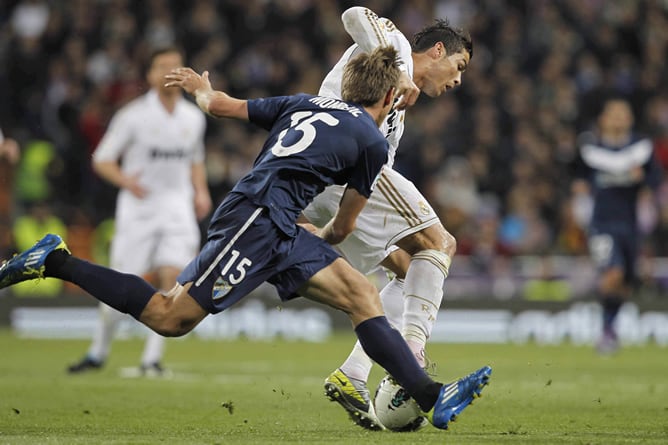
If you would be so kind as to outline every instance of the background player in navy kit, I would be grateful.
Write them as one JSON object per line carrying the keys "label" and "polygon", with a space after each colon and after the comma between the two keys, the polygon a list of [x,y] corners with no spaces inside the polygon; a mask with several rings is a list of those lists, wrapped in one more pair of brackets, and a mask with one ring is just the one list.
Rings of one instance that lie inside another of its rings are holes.
{"label": "background player in navy kit", "polygon": [[[70,255],[60,237],[49,234],[30,249],[16,256],[0,268],[0,288],[35,277],[52,276],[72,282],[121,312],[128,313],[163,336],[180,336],[188,332],[210,313],[220,312],[242,298],[264,281],[272,282],[282,299],[288,300],[300,295],[331,306],[347,313],[366,352],[400,382],[413,397],[436,427],[444,429],[480,392],[487,382],[492,369],[485,367],[451,384],[445,385],[433,381],[420,367],[401,335],[390,326],[383,314],[377,290],[363,275],[352,268],[330,245],[341,241],[353,230],[357,216],[365,204],[381,169],[387,160],[387,142],[377,128],[391,108],[399,75],[395,49],[384,47],[354,59],[345,70],[342,96],[348,102],[308,95],[249,100],[239,100],[212,89],[206,71],[201,77],[189,68],[176,69],[167,77],[169,86],[179,86],[194,95],[200,108],[214,116],[248,120],[271,131],[251,171],[238,182],[213,215],[204,248],[179,276],[177,285],[167,294],[160,293],[141,278],[89,263]],[[336,216],[315,235],[296,224],[297,216],[327,184],[348,184]]]}
{"label": "background player in navy kit", "polygon": [[582,135],[576,170],[577,180],[573,182],[572,188],[575,195],[591,194],[593,201],[593,210],[589,231],[589,248],[591,257],[600,272],[596,286],[603,313],[603,331],[596,348],[601,353],[611,353],[618,349],[619,345],[614,322],[622,304],[630,296],[635,275],[635,265],[638,249],[637,206],[638,196],[643,186],[658,187],[661,179],[661,169],[654,157],[652,141],[633,134],[634,115],[630,103],[622,98],[612,98],[605,101],[598,117],[596,132]]}

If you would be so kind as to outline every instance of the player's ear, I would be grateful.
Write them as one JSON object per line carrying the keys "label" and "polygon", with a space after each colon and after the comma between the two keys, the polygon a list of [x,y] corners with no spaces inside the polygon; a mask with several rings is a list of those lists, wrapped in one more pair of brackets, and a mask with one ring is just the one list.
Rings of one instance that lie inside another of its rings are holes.
{"label": "player's ear", "polygon": [[431,54],[435,59],[439,59],[447,55],[447,52],[443,43],[443,42],[439,41],[434,44],[430,50]]}
{"label": "player's ear", "polygon": [[387,92],[383,102],[383,107],[393,104],[396,91],[396,87],[391,87]]}

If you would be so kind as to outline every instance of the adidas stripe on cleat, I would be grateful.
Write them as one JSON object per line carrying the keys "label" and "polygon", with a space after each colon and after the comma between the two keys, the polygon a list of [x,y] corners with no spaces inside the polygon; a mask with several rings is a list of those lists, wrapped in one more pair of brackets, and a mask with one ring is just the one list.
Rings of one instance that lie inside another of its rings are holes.
{"label": "adidas stripe on cleat", "polygon": [[0,289],[31,279],[44,278],[45,264],[46,257],[55,250],[60,249],[66,250],[69,254],[69,250],[60,236],[53,234],[47,234],[32,247],[17,255],[5,262],[0,267]]}
{"label": "adidas stripe on cleat", "polygon": [[492,370],[490,366],[485,366],[453,383],[447,384],[442,387],[437,400],[433,408],[426,415],[429,421],[436,427],[442,429],[448,429],[449,422],[453,422],[467,406],[471,404],[475,398],[480,397],[483,389],[488,383]]}

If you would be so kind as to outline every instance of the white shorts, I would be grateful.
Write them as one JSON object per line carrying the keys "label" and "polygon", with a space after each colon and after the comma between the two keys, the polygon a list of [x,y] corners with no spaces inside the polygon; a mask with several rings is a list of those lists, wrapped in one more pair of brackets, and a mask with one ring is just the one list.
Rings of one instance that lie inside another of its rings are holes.
{"label": "white shorts", "polygon": [[171,209],[163,209],[157,212],[137,212],[133,215],[123,211],[122,217],[116,219],[115,226],[115,233],[111,243],[110,262],[111,267],[122,272],[141,275],[163,266],[172,266],[182,270],[198,253],[200,246],[200,231],[193,211],[178,212]]}
{"label": "white shorts", "polygon": [[[393,245],[398,241],[427,227],[439,223],[439,219],[433,209],[412,182],[403,177],[400,173],[390,168],[384,168],[366,205],[358,217],[356,223],[356,229],[341,243],[335,246],[356,269],[364,274],[370,273],[395,249]],[[336,214],[345,186],[329,186],[302,212],[315,226],[322,227]]]}

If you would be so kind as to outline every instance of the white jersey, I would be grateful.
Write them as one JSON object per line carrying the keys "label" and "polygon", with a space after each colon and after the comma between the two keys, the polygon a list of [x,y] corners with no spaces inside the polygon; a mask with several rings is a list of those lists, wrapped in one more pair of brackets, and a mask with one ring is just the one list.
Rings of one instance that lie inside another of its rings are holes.
{"label": "white jersey", "polygon": [[121,168],[124,174],[130,176],[139,175],[139,182],[147,191],[147,196],[143,199],[138,199],[128,190],[123,189],[119,191],[117,206],[117,218],[127,212],[140,211],[147,208],[158,209],[164,205],[187,205],[189,210],[193,208],[194,191],[191,179],[191,168],[193,163],[203,162],[204,156],[203,138],[205,127],[205,117],[197,107],[183,98],[179,99],[172,113],[168,112],[160,102],[157,92],[153,90],[132,101],[119,110],[112,119],[108,129],[93,155],[94,161],[121,161]]}
{"label": "white jersey", "polygon": [[[392,168],[395,154],[404,130],[404,111],[392,110],[380,128],[389,142],[389,159],[367,203],[357,218],[355,230],[336,247],[357,270],[365,274],[371,272],[394,248],[395,243],[402,239],[439,222],[437,215],[427,201],[412,183]],[[368,52],[380,45],[391,45],[395,47],[407,73],[412,77],[414,68],[410,43],[388,19],[380,18],[367,8],[354,7],[345,11],[342,17],[346,30],[357,43],[348,49],[323,82],[319,95],[341,98],[341,85],[343,69],[348,60],[359,50]],[[303,213],[315,226],[322,227],[335,215],[345,188],[332,184],[316,197]]]}
{"label": "white jersey", "polygon": [[156,91],[152,90],[122,107],[114,116],[106,132],[93,155],[94,160],[120,162],[123,173],[129,176],[138,176],[140,185],[148,192],[144,198],[137,198],[129,190],[121,189],[118,195],[115,220],[116,232],[112,243],[111,266],[125,272],[140,274],[160,266],[184,267],[199,248],[199,231],[194,208],[194,188],[192,182],[192,165],[204,161],[204,145],[203,140],[206,122],[203,114],[198,107],[183,98],[178,100],[172,113],[168,112],[161,103]]}
{"label": "white jersey", "polygon": [[[322,96],[336,97],[341,100],[341,86],[344,68],[347,62],[360,51],[369,52],[379,46],[392,45],[398,52],[398,57],[402,63],[402,67],[412,79],[413,73],[413,62],[411,45],[407,39],[389,19],[379,17],[369,9],[361,7],[354,7],[347,10],[343,17],[344,27],[354,40],[355,44],[348,48],[341,58],[324,79],[318,94]],[[395,154],[404,131],[404,117],[405,111],[393,109],[388,115],[380,128],[389,143],[388,166],[393,166]]]}

